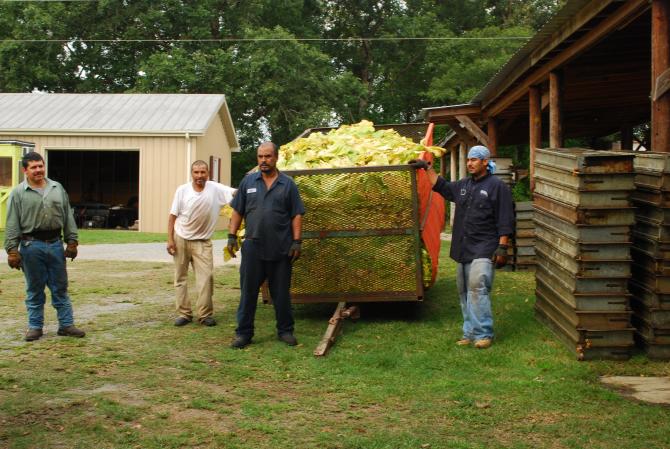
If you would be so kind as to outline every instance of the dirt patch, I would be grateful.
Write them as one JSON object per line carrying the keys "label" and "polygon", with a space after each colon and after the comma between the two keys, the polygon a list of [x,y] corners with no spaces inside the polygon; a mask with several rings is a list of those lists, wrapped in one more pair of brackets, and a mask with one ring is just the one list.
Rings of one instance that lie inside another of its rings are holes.
{"label": "dirt patch", "polygon": [[235,418],[233,414],[222,414],[215,411],[209,410],[188,408],[184,409],[169,405],[164,405],[151,409],[154,413],[160,416],[168,415],[166,419],[172,424],[176,424],[177,428],[182,428],[185,424],[190,423],[195,426],[203,428],[219,433],[228,433],[233,432],[235,428],[234,424]]}
{"label": "dirt patch", "polygon": [[80,389],[75,389],[69,390],[66,392],[77,396],[90,397],[99,395],[125,405],[137,406],[138,407],[147,406],[148,402],[144,398],[144,393],[140,390],[134,389],[122,384],[105,384],[97,388],[88,390]]}

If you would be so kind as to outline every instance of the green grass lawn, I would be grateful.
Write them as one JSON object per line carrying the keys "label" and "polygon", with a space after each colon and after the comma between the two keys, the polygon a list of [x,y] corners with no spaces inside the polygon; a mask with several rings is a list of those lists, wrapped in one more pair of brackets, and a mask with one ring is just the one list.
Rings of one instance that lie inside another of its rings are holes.
{"label": "green grass lawn", "polygon": [[[92,229],[79,229],[79,241],[81,245],[96,244],[131,243],[142,243],[165,242],[167,238],[167,233],[149,233],[124,230]],[[227,239],[227,230],[214,232],[213,239]],[[0,240],[4,242],[4,230],[0,230]]]}
{"label": "green grass lawn", "polygon": [[327,358],[312,357],[334,305],[295,305],[296,334],[301,344],[291,349],[276,340],[271,306],[259,305],[254,343],[242,352],[227,348],[234,331],[234,316],[239,294],[236,267],[218,268],[215,277],[215,316],[220,324],[212,329],[196,325],[174,328],[172,270],[170,264],[75,261],[69,264],[71,292],[78,324],[89,333],[81,340],[55,337],[54,310],[48,307],[48,335],[34,344],[21,341],[25,323],[22,274],[1,266],[0,337],[0,448],[356,448],[365,449],[454,448],[670,448],[670,408],[629,401],[599,384],[600,375],[670,375],[670,362],[651,362],[640,354],[627,362],[578,362],[533,316],[533,274],[500,272],[496,274],[494,304],[497,340],[489,351],[455,346],[461,324],[452,263],[446,259],[446,246],[439,280],[422,304],[377,304],[363,306],[361,320],[346,323],[342,335]]}

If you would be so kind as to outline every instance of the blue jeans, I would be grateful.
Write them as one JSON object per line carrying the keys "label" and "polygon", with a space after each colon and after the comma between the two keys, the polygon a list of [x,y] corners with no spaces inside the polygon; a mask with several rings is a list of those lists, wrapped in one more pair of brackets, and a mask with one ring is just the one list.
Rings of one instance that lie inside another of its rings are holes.
{"label": "blue jeans", "polygon": [[493,320],[491,308],[490,294],[494,278],[494,270],[493,263],[490,259],[480,258],[465,264],[457,263],[457,285],[463,318],[463,337],[474,341],[486,338],[493,338]]}
{"label": "blue jeans", "polygon": [[42,329],[44,322],[44,305],[46,301],[45,289],[47,285],[51,293],[52,306],[56,309],[60,329],[74,324],[72,306],[67,291],[68,282],[63,244],[60,240],[50,243],[34,240],[32,241],[22,241],[19,250],[22,258],[23,270],[26,281],[26,304],[28,315],[28,324],[30,329]]}

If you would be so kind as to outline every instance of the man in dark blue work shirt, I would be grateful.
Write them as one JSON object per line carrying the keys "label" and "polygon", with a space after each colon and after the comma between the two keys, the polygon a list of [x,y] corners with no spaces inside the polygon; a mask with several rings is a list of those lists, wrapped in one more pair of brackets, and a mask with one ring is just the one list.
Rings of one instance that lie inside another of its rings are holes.
{"label": "man in dark blue work shirt", "polygon": [[490,153],[485,146],[473,146],[468,153],[467,169],[471,176],[455,182],[448,182],[437,174],[421,160],[412,164],[418,168],[427,168],[427,173],[434,190],[448,200],[456,203],[450,255],[457,263],[457,283],[464,323],[462,337],[456,344],[464,346],[473,343],[476,348],[484,349],[491,346],[493,337],[493,321],[491,309],[490,294],[494,277],[493,263],[499,269],[507,263],[508,237],[513,234],[513,203],[510,190],[500,179],[492,175],[496,165],[489,161]]}
{"label": "man in dark blue work shirt", "polygon": [[238,326],[231,347],[241,349],[250,344],[254,333],[254,320],[260,287],[267,278],[275,312],[278,338],[290,346],[295,346],[297,341],[293,334],[294,324],[289,293],[290,288],[292,263],[299,259],[301,248],[302,217],[305,212],[297,187],[293,180],[277,170],[278,148],[271,142],[265,142],[257,148],[257,158],[259,171],[245,176],[232,203],[233,212],[229,227],[228,249],[233,256],[237,249],[237,233],[243,217],[245,221],[245,239],[241,247],[242,257],[240,271],[241,298],[237,313]]}

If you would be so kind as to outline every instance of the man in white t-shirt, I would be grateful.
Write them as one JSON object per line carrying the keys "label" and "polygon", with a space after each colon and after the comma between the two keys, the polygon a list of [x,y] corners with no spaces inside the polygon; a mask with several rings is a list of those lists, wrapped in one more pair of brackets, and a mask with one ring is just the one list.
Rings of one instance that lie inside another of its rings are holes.
{"label": "man in white t-shirt", "polygon": [[194,320],[187,289],[188,268],[191,263],[194,270],[197,295],[197,317],[200,323],[207,326],[213,326],[217,324],[213,316],[213,261],[211,237],[219,217],[220,209],[231,202],[236,189],[208,180],[209,169],[206,162],[199,160],[191,165],[192,182],[181,185],[176,190],[168,221],[168,233],[167,252],[174,257],[175,267],[176,309],[178,316],[175,321],[175,326],[183,326]]}

